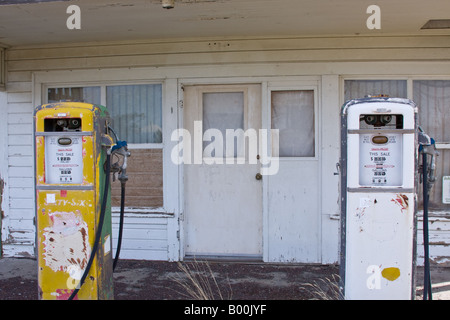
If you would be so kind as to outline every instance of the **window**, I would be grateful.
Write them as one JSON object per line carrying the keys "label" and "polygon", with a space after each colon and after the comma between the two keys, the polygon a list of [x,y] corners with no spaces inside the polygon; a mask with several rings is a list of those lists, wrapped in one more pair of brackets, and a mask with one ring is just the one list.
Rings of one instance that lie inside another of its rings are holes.
{"label": "window", "polygon": [[[129,177],[126,189],[126,205],[129,210],[133,209],[137,212],[145,212],[145,208],[163,208],[163,155],[162,144],[163,140],[162,129],[162,84],[139,84],[137,85],[125,85],[103,86],[79,87],[49,88],[47,97],[49,103],[65,100],[72,101],[81,101],[96,104],[105,104],[112,119],[112,125],[120,140],[126,140],[132,155],[128,160],[127,173]],[[112,207],[120,207],[120,184],[112,183]]]}
{"label": "window", "polygon": [[[120,134],[120,138],[132,144],[162,143],[162,88],[161,84],[147,84],[145,85],[134,85],[106,86],[106,106],[111,116],[113,125],[116,131]],[[101,104],[101,86],[93,87],[80,87],[54,88],[48,89],[48,103],[63,101],[77,101],[95,104]]]}
{"label": "window", "polygon": [[271,91],[271,109],[272,129],[279,129],[279,151],[274,145],[273,155],[283,157],[315,157],[315,126],[314,103],[314,90],[285,90],[281,91]]}
{"label": "window", "polygon": [[132,144],[153,143],[162,143],[162,86],[159,84],[148,84],[144,85],[132,85],[110,86],[106,86],[106,105],[112,117],[114,127],[120,134],[120,138]]}
{"label": "window", "polygon": [[369,95],[386,95],[390,97],[401,98],[407,98],[407,80],[345,80],[345,85],[344,89],[345,93],[345,101],[353,99],[363,98]]}
{"label": "window", "polygon": [[[450,107],[450,80],[408,80],[412,82],[412,90],[408,96],[407,84],[407,80],[345,80],[344,91],[346,100],[361,98],[367,95],[373,95],[384,94],[390,97],[397,97],[404,98],[411,97],[418,106],[419,113],[418,118],[418,123],[430,137],[434,138],[437,143],[440,154],[436,160],[436,182],[430,192],[430,209],[436,211],[448,211],[450,208],[450,204],[443,204],[443,177],[450,176],[450,150],[448,146],[450,143],[450,128],[446,125],[449,121]],[[418,185],[418,199],[419,209],[421,209],[422,203],[422,185]]]}
{"label": "window", "polygon": [[101,89],[98,85],[97,87],[78,87],[58,88],[54,88],[48,89],[48,103],[53,103],[63,101],[72,101],[85,102],[95,104],[101,104]]}
{"label": "window", "polygon": [[[214,131],[219,130],[215,133],[220,133],[223,138],[222,142],[223,146],[222,155],[226,157],[234,157],[243,156],[242,139],[237,139],[234,143],[234,150],[227,150],[227,130],[231,130],[234,132],[238,129],[244,130],[244,92],[213,92],[209,93],[203,93],[203,134],[210,132],[212,136],[210,138],[208,134],[204,135],[206,139],[215,140]],[[216,149],[211,147],[218,144],[213,141],[204,141],[203,144],[204,156],[219,157],[221,156],[216,153]]]}
{"label": "window", "polygon": [[[437,143],[444,146],[450,144],[450,129],[448,125],[450,121],[450,81],[446,80],[418,80],[413,82],[413,99],[418,106],[419,114],[419,124],[430,137],[434,138]],[[443,176],[450,176],[450,149],[443,147],[439,151],[440,155],[436,158],[436,175],[437,179],[430,193],[430,209],[437,210],[450,210],[450,204],[444,204],[442,199],[443,195]],[[422,200],[422,195],[420,194],[419,199]],[[421,187],[418,191],[421,193]]]}

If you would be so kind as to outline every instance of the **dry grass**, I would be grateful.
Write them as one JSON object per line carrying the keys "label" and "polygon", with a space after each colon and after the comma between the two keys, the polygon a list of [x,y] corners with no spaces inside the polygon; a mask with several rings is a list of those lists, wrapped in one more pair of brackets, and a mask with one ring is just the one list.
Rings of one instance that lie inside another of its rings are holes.
{"label": "dry grass", "polygon": [[[225,292],[219,284],[216,277],[213,272],[209,263],[205,261],[198,261],[194,260],[193,262],[182,263],[178,261],[178,268],[182,272],[171,278],[180,286],[181,290],[176,292],[189,300],[232,300],[232,292],[229,278]],[[339,285],[339,275],[333,275],[310,283],[305,283],[300,286],[302,290],[308,291],[308,295],[314,300],[343,300]]]}
{"label": "dry grass", "polygon": [[190,263],[182,263],[178,262],[178,267],[183,274],[173,277],[173,280],[182,288],[183,292],[177,292],[184,296],[188,299],[199,300],[219,300],[232,299],[232,289],[228,280],[228,292],[226,292],[227,296],[225,297],[208,262],[196,261]]}
{"label": "dry grass", "polygon": [[308,291],[313,296],[313,300],[342,300],[343,298],[339,285],[340,276],[334,275],[330,278],[325,278],[318,281],[314,281],[313,283],[309,283],[305,284],[303,289]]}

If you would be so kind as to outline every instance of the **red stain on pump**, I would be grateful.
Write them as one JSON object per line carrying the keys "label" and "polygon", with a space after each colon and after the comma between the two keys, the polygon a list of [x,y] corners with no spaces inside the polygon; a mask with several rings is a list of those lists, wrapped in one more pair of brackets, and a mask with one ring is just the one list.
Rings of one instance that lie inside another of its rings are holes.
{"label": "red stain on pump", "polygon": [[409,204],[408,202],[409,200],[407,196],[403,194],[398,194],[397,193],[396,198],[391,199],[391,201],[400,206],[402,212],[408,209]]}

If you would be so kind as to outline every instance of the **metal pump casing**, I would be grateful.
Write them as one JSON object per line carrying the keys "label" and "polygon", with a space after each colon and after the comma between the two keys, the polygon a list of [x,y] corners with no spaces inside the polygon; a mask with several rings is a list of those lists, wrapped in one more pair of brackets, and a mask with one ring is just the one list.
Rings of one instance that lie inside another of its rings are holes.
{"label": "metal pump casing", "polygon": [[[109,115],[105,107],[86,103],[72,102],[62,102],[42,105],[36,108],[34,116],[35,134],[35,154],[37,245],[39,293],[40,299],[52,299],[67,300],[77,286],[91,254],[104,194],[105,173],[104,166],[107,149],[114,143],[108,132]],[[113,299],[110,191],[108,193],[104,222],[98,250],[88,276],[75,299]]]}
{"label": "metal pump casing", "polygon": [[[416,241],[415,236],[416,215],[417,139],[416,129],[417,108],[414,102],[406,99],[388,98],[366,98],[349,101],[342,107],[341,122],[341,255],[340,271],[342,293],[345,299],[413,299],[415,290],[414,281]],[[395,121],[393,126],[384,125],[380,120]]]}

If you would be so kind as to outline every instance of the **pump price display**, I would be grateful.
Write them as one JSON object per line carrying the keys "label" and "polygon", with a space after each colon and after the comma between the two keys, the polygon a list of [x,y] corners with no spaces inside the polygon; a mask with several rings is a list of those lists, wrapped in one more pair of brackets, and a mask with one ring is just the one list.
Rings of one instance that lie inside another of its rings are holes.
{"label": "pump price display", "polygon": [[46,182],[50,184],[81,184],[83,180],[83,168],[82,145],[82,138],[79,136],[66,136],[62,137],[58,136],[49,136],[45,138],[46,178]]}
{"label": "pump price display", "polygon": [[402,186],[402,169],[401,165],[402,161],[401,157],[402,153],[402,135],[400,134],[379,135],[367,134],[360,134],[360,169],[359,184],[362,186]]}

